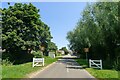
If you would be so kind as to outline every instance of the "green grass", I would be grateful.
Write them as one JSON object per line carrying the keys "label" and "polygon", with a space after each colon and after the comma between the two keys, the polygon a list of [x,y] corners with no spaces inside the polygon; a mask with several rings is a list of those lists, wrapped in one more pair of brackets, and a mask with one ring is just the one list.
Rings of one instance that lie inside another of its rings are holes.
{"label": "green grass", "polygon": [[[90,68],[86,68],[86,69],[90,74],[96,78],[101,78],[98,80],[107,80],[105,78],[118,78],[118,71],[114,70],[110,70],[104,69],[102,70]],[[86,65],[86,67],[88,63],[87,63],[85,59],[76,59],[76,62],[80,63],[79,64],[83,66]],[[111,80],[113,79],[109,79]]]}
{"label": "green grass", "polygon": [[[42,69],[43,67],[32,67],[32,62],[27,63],[18,65],[4,66],[2,66],[2,78],[25,78],[27,74],[28,74],[35,71]],[[57,59],[53,59],[49,57],[44,57],[45,59],[45,66],[44,67],[54,62],[58,60]]]}
{"label": "green grass", "polygon": [[87,71],[95,77],[98,78],[118,78],[118,71],[114,70],[106,70],[102,69],[104,70],[99,70],[90,68],[86,68]]}
{"label": "green grass", "polygon": [[88,67],[88,62],[84,59],[75,59],[77,63],[78,63],[83,67]]}

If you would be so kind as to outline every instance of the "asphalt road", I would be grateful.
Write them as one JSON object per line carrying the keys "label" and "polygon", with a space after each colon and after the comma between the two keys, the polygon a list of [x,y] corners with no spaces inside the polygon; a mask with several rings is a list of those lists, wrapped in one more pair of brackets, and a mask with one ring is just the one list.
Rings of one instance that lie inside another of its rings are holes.
{"label": "asphalt road", "polygon": [[74,59],[59,59],[58,61],[49,67],[42,71],[41,71],[32,78],[95,78],[89,74],[85,69],[82,69],[82,67],[78,65],[79,64],[75,62]]}

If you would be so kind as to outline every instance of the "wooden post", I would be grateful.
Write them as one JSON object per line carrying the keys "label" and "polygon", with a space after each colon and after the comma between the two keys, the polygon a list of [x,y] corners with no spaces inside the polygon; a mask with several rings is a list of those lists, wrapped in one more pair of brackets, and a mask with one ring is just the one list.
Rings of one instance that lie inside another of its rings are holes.
{"label": "wooden post", "polygon": [[87,53],[86,51],[86,62],[88,60]]}
{"label": "wooden post", "polygon": [[84,52],[86,53],[86,61],[88,61],[88,58],[87,53],[89,52],[89,48],[84,48]]}

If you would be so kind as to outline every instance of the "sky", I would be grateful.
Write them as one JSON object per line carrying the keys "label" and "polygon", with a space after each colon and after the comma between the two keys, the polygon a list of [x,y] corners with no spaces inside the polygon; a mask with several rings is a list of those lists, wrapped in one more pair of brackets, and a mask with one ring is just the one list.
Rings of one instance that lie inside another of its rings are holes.
{"label": "sky", "polygon": [[[41,20],[49,26],[50,28],[51,33],[53,37],[52,41],[57,45],[59,49],[62,47],[69,47],[67,46],[69,43],[66,38],[67,34],[67,32],[68,32],[74,29],[78,21],[81,17],[81,14],[83,10],[87,4],[87,2],[32,2],[32,4],[38,8],[39,10],[40,8],[40,12],[39,13],[41,17]],[[7,9],[8,5],[7,7],[7,3],[4,2],[4,4],[2,1],[2,8],[6,7]],[[13,3],[10,4],[13,5]]]}

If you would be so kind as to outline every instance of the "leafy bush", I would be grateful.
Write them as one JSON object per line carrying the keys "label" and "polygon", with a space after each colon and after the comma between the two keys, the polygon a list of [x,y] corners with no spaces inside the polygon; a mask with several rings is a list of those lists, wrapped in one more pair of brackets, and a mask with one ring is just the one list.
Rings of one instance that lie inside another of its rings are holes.
{"label": "leafy bush", "polygon": [[115,49],[115,53],[116,57],[114,62],[114,66],[113,66],[115,70],[119,70],[120,72],[120,46]]}
{"label": "leafy bush", "polygon": [[120,71],[120,59],[116,58],[118,59],[115,61],[114,60],[114,64],[113,68],[118,71]]}
{"label": "leafy bush", "polygon": [[14,64],[7,59],[4,60],[2,60],[2,65],[9,66],[7,65],[12,65]]}
{"label": "leafy bush", "polygon": [[103,68],[106,69],[113,69],[113,62],[112,62],[108,60],[103,60]]}
{"label": "leafy bush", "polygon": [[61,52],[57,52],[56,55],[57,56],[62,56]]}
{"label": "leafy bush", "polygon": [[21,53],[8,53],[6,52],[2,53],[2,56],[3,64],[7,65],[8,64],[9,66],[9,63],[12,63],[13,65],[20,64],[28,62],[31,62],[33,57],[33,55],[31,54],[26,53],[25,51],[21,51]]}
{"label": "leafy bush", "polygon": [[42,52],[38,51],[33,51],[32,54],[33,54],[35,58],[41,58],[42,56]]}

